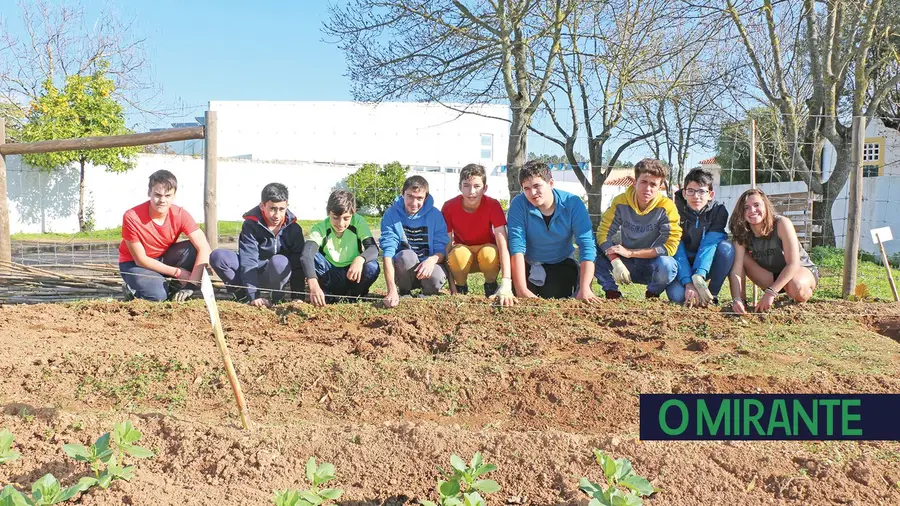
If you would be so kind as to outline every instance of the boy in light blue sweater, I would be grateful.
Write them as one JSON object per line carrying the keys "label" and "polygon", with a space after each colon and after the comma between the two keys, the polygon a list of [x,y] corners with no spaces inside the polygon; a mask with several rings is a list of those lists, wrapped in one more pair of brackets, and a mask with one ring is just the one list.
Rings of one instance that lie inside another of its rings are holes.
{"label": "boy in light blue sweater", "polygon": [[384,255],[384,273],[388,292],[383,302],[387,308],[398,306],[400,294],[407,295],[413,288],[422,288],[422,295],[433,295],[438,293],[446,280],[446,273],[440,264],[444,261],[449,238],[445,220],[440,210],[434,206],[434,199],[429,193],[428,181],[417,175],[405,179],[401,195],[397,197],[382,219],[379,242]]}
{"label": "boy in light blue sweater", "polygon": [[[591,223],[586,207],[578,196],[555,188],[549,167],[545,163],[532,161],[525,164],[519,173],[519,179],[523,192],[511,201],[507,219],[513,283],[517,297],[567,298],[574,294],[577,299],[592,303],[598,300],[591,288],[597,251]],[[574,260],[574,243],[578,244],[580,265]]]}

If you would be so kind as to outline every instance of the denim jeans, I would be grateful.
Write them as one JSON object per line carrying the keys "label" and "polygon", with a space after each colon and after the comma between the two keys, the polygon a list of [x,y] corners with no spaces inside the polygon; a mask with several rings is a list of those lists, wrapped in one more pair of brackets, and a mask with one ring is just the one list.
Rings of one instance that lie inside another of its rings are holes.
{"label": "denim jeans", "polygon": [[[647,285],[647,291],[657,295],[662,293],[675,278],[677,273],[677,263],[673,256],[660,256],[652,259],[620,258],[628,269],[633,283]],[[604,291],[615,291],[619,289],[617,284],[613,278],[611,262],[604,253],[598,252],[596,263],[595,276]]]}
{"label": "denim jeans", "polygon": [[[133,261],[119,263],[120,273],[128,288],[136,298],[152,301],[164,301],[168,299],[171,278],[154,271],[139,266]],[[182,241],[174,244],[157,260],[167,265],[188,271],[192,271],[196,260],[197,251],[190,241]]]}
{"label": "denim jeans", "polygon": [[[721,241],[717,246],[707,278],[709,282],[708,287],[713,296],[717,297],[732,267],[734,259],[734,249],[732,244],[727,241]],[[669,300],[678,303],[683,303],[685,299],[685,287],[677,278],[667,287],[666,292]],[[688,254],[688,259],[692,264],[694,260],[694,255]]]}

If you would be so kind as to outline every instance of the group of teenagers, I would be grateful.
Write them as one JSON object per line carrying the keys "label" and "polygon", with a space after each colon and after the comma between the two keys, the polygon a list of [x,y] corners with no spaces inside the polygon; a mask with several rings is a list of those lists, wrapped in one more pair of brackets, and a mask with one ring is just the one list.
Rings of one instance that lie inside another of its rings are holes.
{"label": "group of teenagers", "polygon": [[591,289],[595,276],[607,300],[621,298],[620,284],[646,284],[646,298],[658,298],[664,291],[670,301],[696,307],[719,305],[718,296],[726,278],[730,280],[733,312],[747,313],[746,279],[766,290],[753,311],[767,311],[782,291],[797,303],[809,300],[818,283],[818,270],[800,243],[791,220],[777,214],[763,191],[753,188],[741,194],[730,217],[725,205],[714,200],[713,175],[704,169],[692,169],[672,199],[663,194],[668,169],[657,159],[645,159],[634,165],[634,184],[612,200],[595,232],[582,197],[556,188],[548,165],[532,160],[518,172],[522,193],[513,198],[505,214],[499,201],[486,195],[487,177],[484,167],[473,163],[460,170],[459,194],[437,210],[426,179],[417,175],[406,178],[401,191],[382,218],[377,242],[366,220],[358,214],[354,194],[345,190],[332,191],[326,203],[327,217],[304,232],[288,205],[288,188],[279,182],[264,186],[259,203],[245,213],[236,251],[223,248],[212,250],[190,213],[172,203],[177,193],[177,178],[164,169],[150,175],[147,201],[125,212],[118,260],[127,298],[182,301],[192,296],[206,266],[210,265],[235,299],[264,308],[283,300],[288,292],[317,306],[365,297],[382,272],[378,257],[381,251],[387,292],[382,302],[391,308],[418,289],[421,296],[438,294],[450,276],[450,293],[469,294],[468,280],[471,273],[483,273],[485,295],[503,306],[514,305],[516,298],[575,298],[592,304],[601,299]]}

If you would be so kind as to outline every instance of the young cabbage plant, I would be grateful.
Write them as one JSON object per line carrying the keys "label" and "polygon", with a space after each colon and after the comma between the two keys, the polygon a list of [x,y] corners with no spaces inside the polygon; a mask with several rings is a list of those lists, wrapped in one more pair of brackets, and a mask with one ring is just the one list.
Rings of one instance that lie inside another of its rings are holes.
{"label": "young cabbage plant", "polygon": [[311,456],[306,465],[306,479],[312,484],[309,489],[300,491],[291,489],[275,491],[272,499],[275,506],[318,506],[330,500],[336,500],[343,494],[343,490],[330,488],[319,489],[321,486],[335,478],[335,469],[333,464],[328,463],[316,464],[315,458]]}
{"label": "young cabbage plant", "polygon": [[96,483],[96,479],[89,477],[82,478],[76,485],[63,489],[57,479],[51,474],[47,474],[33,484],[30,497],[18,491],[10,485],[6,486],[0,493],[0,506],[48,506],[67,502],[80,493],[89,489]]}
{"label": "young cabbage plant", "polygon": [[89,447],[79,444],[66,444],[62,446],[65,453],[76,461],[89,463],[92,471],[94,472],[95,478],[99,479],[101,469],[109,465],[109,463],[114,456],[112,448],[110,446],[110,433],[105,433],[98,438],[96,442]]}
{"label": "young cabbage plant", "polygon": [[425,500],[420,501],[423,506],[486,506],[486,501],[481,494],[487,494],[499,491],[500,487],[495,480],[478,479],[482,476],[497,469],[496,465],[483,463],[481,452],[475,454],[467,466],[462,458],[456,455],[451,455],[450,462],[453,469],[452,474],[439,468],[444,479],[439,479],[436,489],[440,500],[436,503]]}
{"label": "young cabbage plant", "polygon": [[[603,471],[607,481],[606,487],[597,484],[584,477],[579,482],[579,488],[591,498],[588,506],[641,506],[643,502],[642,498],[658,491],[644,478],[634,474],[630,461],[624,458],[613,459],[597,449],[593,449],[595,456]],[[624,493],[618,486],[628,489]]]}
{"label": "young cabbage plant", "polygon": [[[135,466],[123,466],[126,455],[132,458],[139,459],[148,458],[154,455],[152,451],[134,444],[142,437],[141,433],[133,427],[130,421],[115,424],[113,434],[105,433],[89,448],[79,444],[68,444],[63,446],[64,452],[77,461],[88,462],[94,472],[96,484],[106,490],[114,480],[119,479],[129,481],[134,478]],[[110,445],[111,437],[116,447],[114,451]]]}
{"label": "young cabbage plant", "polygon": [[8,463],[17,460],[20,456],[20,452],[10,450],[15,437],[8,429],[4,428],[0,433],[0,464]]}

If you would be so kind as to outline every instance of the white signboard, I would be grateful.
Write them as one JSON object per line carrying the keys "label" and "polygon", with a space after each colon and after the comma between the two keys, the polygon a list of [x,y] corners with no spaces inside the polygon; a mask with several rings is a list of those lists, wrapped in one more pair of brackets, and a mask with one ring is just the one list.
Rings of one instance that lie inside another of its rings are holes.
{"label": "white signboard", "polygon": [[892,240],[892,235],[890,227],[884,227],[870,230],[871,234],[873,243],[878,244],[880,238],[880,242],[886,242]]}
{"label": "white signboard", "polygon": [[215,324],[218,319],[218,313],[213,286],[206,270],[204,267],[202,274],[201,285],[201,292],[210,315],[211,324],[215,329]]}

